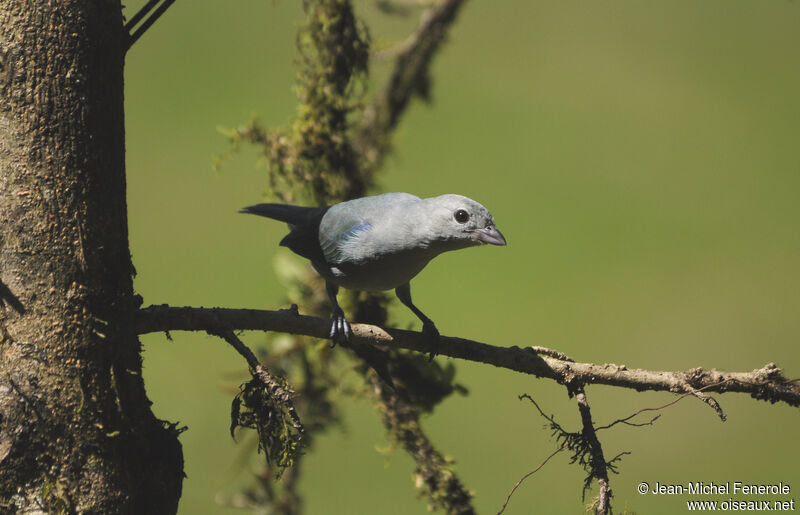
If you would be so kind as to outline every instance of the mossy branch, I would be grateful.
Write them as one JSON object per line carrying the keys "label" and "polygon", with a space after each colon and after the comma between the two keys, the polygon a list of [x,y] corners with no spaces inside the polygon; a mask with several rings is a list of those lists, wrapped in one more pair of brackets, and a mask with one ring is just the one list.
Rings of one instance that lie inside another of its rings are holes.
{"label": "mossy branch", "polygon": [[278,476],[287,467],[291,467],[300,449],[300,444],[305,432],[292,400],[293,392],[282,378],[275,378],[259,361],[253,353],[224,322],[218,320],[205,329],[209,334],[220,337],[232,346],[248,363],[252,376],[251,380],[241,386],[241,391],[233,400],[231,414],[231,436],[237,426],[246,427],[256,430],[259,438],[259,450],[263,450],[269,462],[274,462]]}
{"label": "mossy branch", "polygon": [[370,374],[366,366],[362,366],[362,372],[368,383],[377,406],[381,413],[383,422],[392,441],[400,444],[415,461],[415,485],[419,491],[429,499],[429,510],[442,509],[447,513],[464,515],[476,513],[471,503],[472,495],[463,485],[453,470],[453,462],[435,449],[431,441],[422,430],[420,418],[421,410],[414,401],[409,400],[402,389],[393,388],[374,374]]}
{"label": "mossy branch", "polygon": [[354,145],[362,157],[364,170],[373,170],[378,169],[391,146],[389,136],[396,126],[412,98],[416,95],[427,100],[430,94],[430,83],[429,72],[431,60],[444,42],[450,26],[455,19],[465,0],[444,0],[422,13],[419,26],[397,53],[392,70],[384,86],[365,109],[361,120],[355,130]]}

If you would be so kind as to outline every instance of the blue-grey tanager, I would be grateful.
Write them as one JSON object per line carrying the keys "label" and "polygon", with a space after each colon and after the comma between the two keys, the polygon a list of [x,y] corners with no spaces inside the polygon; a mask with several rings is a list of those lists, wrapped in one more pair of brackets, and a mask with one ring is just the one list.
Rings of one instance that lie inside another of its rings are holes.
{"label": "blue-grey tanager", "polygon": [[423,322],[423,332],[437,340],[439,333],[432,321],[412,303],[409,281],[419,273],[431,259],[444,252],[483,244],[506,245],[506,239],[495,226],[493,217],[484,206],[464,196],[449,194],[423,199],[407,193],[388,193],[343,202],[332,206],[308,207],[268,203],[243,208],[241,212],[267,217],[288,223],[291,231],[279,244],[308,259],[326,282],[327,292],[333,307],[331,337],[335,343],[348,340],[352,331],[337,300],[338,287],[361,291],[380,291],[394,289],[398,298]]}

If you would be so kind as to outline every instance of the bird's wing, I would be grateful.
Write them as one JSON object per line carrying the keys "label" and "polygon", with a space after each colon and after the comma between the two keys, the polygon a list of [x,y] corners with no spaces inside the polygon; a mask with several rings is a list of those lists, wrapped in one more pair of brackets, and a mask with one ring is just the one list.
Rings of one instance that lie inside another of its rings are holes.
{"label": "bird's wing", "polygon": [[390,252],[398,245],[393,240],[396,229],[404,224],[409,205],[420,201],[419,197],[405,193],[388,193],[385,194],[357,199],[332,206],[322,219],[319,230],[319,242],[326,261],[331,265],[368,260],[386,252]]}
{"label": "bird's wing", "polygon": [[329,226],[320,231],[319,236],[320,247],[326,260],[329,264],[340,264],[343,262],[348,261],[350,257],[344,252],[347,242],[370,230],[372,224],[364,220],[352,219],[346,220],[337,220],[333,227]]}

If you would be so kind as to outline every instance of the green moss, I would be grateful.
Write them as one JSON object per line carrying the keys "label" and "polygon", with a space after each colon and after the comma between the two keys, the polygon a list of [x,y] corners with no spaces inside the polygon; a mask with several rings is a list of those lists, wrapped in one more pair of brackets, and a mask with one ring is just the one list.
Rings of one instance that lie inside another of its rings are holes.
{"label": "green moss", "polygon": [[[265,128],[257,117],[247,124],[232,131],[224,131],[231,143],[233,153],[245,142],[260,146],[269,172],[268,196],[287,202],[327,204],[361,196],[370,188],[373,182],[371,175],[362,172],[358,156],[351,142],[353,115],[359,112],[368,69],[369,39],[366,28],[355,17],[351,3],[346,0],[306,0],[303,5],[307,15],[306,23],[300,28],[297,39],[298,53],[297,91],[299,102],[296,116],[290,127]],[[217,167],[225,155],[214,159]]]}
{"label": "green moss", "polygon": [[258,452],[264,452],[269,463],[275,466],[276,475],[280,475],[286,467],[292,466],[300,446],[301,433],[294,428],[285,403],[270,393],[259,379],[255,378],[241,385],[240,390],[232,402],[231,415],[231,433],[233,437],[235,427],[243,427],[254,429],[258,435]]}

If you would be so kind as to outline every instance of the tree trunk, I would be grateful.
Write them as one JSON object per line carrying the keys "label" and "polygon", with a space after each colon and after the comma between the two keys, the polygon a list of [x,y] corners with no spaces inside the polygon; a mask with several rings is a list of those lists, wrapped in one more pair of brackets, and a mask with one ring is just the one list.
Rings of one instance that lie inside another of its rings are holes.
{"label": "tree trunk", "polygon": [[0,513],[175,513],[182,485],[182,454],[175,427],[157,420],[151,412],[141,376],[140,344],[132,329],[133,310],[137,307],[132,288],[133,269],[128,245],[124,158],[123,69],[126,39],[119,0],[0,0],[0,281],[0,296],[6,305],[0,309]]}

